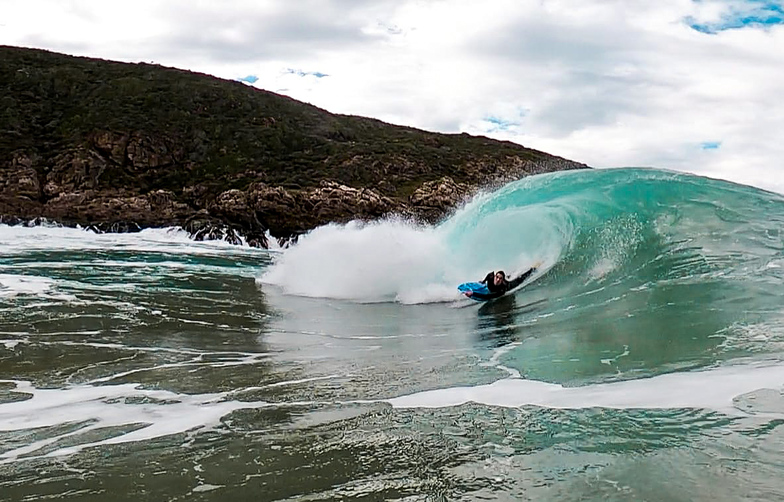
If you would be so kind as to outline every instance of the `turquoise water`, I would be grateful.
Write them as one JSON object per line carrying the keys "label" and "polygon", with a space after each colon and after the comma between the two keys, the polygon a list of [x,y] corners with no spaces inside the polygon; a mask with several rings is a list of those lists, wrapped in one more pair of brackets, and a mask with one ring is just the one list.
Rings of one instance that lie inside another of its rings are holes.
{"label": "turquoise water", "polygon": [[[784,197],[749,187],[664,171],[624,169],[557,173],[527,178],[476,198],[437,227],[423,227],[399,220],[318,228],[290,249],[266,251],[215,243],[194,243],[179,231],[162,229],[122,235],[96,235],[75,229],[0,227],[0,500],[210,500],[228,497],[244,500],[762,500],[783,499],[784,347],[784,235]],[[538,260],[543,263],[530,284],[510,296],[481,306],[456,294],[456,283],[479,279],[492,268],[521,273]]]}

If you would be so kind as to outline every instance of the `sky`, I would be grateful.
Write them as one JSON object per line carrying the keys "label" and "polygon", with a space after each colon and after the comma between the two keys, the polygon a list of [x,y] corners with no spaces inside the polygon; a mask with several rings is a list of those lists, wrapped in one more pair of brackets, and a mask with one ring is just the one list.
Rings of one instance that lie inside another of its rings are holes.
{"label": "sky", "polygon": [[287,95],[333,112],[373,117],[392,123],[447,133],[463,132],[507,140],[598,167],[657,167],[719,178],[784,193],[784,73],[784,0],[299,0],[137,0],[130,2],[99,0],[0,0],[0,44],[42,48],[64,53],[131,62],[149,62],[207,73]]}

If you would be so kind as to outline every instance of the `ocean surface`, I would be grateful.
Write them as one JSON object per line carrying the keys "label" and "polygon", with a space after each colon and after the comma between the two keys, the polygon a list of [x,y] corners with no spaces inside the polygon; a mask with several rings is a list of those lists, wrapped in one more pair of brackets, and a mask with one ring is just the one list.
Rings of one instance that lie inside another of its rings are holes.
{"label": "ocean surface", "polygon": [[[267,501],[474,500],[657,501],[784,500],[784,196],[701,177],[654,170],[620,169],[567,172],[529,177],[479,196],[436,227],[421,227],[401,220],[326,226],[313,231],[288,250],[262,250],[216,242],[197,243],[173,228],[103,236],[71,228],[0,226],[0,500]],[[513,294],[484,305],[459,296],[455,286],[499,269],[518,274],[540,260],[543,264],[528,284]]]}

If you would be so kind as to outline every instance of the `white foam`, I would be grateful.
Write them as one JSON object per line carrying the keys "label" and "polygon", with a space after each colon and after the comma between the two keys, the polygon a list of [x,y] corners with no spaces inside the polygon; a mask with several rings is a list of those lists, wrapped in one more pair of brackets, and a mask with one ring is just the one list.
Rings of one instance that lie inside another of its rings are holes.
{"label": "white foam", "polygon": [[199,484],[191,491],[195,493],[199,493],[206,492],[216,490],[224,487],[226,485]]}
{"label": "white foam", "polygon": [[179,228],[153,228],[134,233],[114,233],[98,234],[78,228],[36,226],[32,227],[0,225],[0,256],[24,253],[39,250],[73,251],[103,249],[111,249],[116,251],[185,253],[198,255],[229,254],[245,254],[264,253],[265,251],[243,245],[234,245],[224,241],[193,241],[188,233]]}
{"label": "white foam", "polygon": [[624,344],[624,349],[622,353],[610,358],[601,359],[600,361],[602,364],[611,365],[617,362],[618,359],[625,357],[630,355],[629,346]]}
{"label": "white foam", "polygon": [[522,342],[513,342],[496,349],[490,360],[485,363],[480,364],[481,366],[488,367],[494,367],[507,372],[511,377],[520,378],[520,374],[518,370],[504,366],[499,362],[502,356],[522,345]]}
{"label": "white foam", "polygon": [[56,281],[49,278],[36,276],[18,275],[0,274],[0,298],[7,298],[21,295],[32,296],[44,296],[50,293],[54,288]]}
{"label": "white foam", "polygon": [[462,295],[456,289],[454,284],[426,284],[423,286],[415,287],[398,292],[395,299],[400,303],[409,305],[453,301],[461,299]]}
{"label": "white foam", "polygon": [[[0,463],[12,462],[24,457],[69,455],[89,447],[148,440],[208,428],[219,424],[221,418],[235,410],[268,406],[266,402],[244,402],[229,399],[229,392],[196,395],[180,394],[171,391],[142,389],[135,384],[96,386],[89,385],[72,387],[64,389],[39,389],[25,381],[10,381],[17,386],[14,391],[31,395],[30,399],[0,405],[0,431],[16,431],[52,427],[65,424],[85,424],[75,430],[42,438],[27,445],[0,454]],[[135,430],[123,433],[119,432],[101,440],[60,447],[55,445],[59,441],[78,442],[78,436],[88,432],[114,427],[127,427],[138,426]]]}
{"label": "white foam", "polygon": [[362,224],[355,222],[345,225],[329,225],[318,228],[300,239],[299,243],[284,251],[273,266],[260,279],[260,283],[276,285],[289,294],[363,301],[389,301],[408,291],[431,285],[429,299],[433,292],[438,293],[437,301],[455,297],[454,284],[461,282],[452,278],[447,298],[443,298],[444,289],[438,287],[447,283],[446,278],[450,269],[450,256],[432,229],[416,227],[399,221]]}
{"label": "white foam", "polygon": [[435,408],[457,406],[471,402],[493,406],[518,407],[530,405],[551,408],[571,409],[592,408],[643,409],[686,408],[709,409],[732,413],[739,412],[733,406],[733,398],[763,388],[779,389],[784,383],[784,364],[728,366],[709,370],[667,374],[649,378],[576,387],[566,387],[556,384],[516,378],[503,379],[488,385],[433,390],[395,398],[388,401],[396,408]]}

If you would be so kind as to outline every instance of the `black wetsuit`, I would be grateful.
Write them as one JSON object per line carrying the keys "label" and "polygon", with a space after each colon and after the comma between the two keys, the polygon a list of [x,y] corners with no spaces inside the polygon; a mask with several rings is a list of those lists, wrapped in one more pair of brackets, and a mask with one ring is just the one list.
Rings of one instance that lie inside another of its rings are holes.
{"label": "black wetsuit", "polygon": [[482,300],[488,300],[500,297],[509,291],[515,288],[524,282],[528,278],[529,278],[536,269],[537,268],[532,268],[522,274],[516,278],[510,281],[505,281],[500,285],[495,285],[494,280],[495,272],[491,272],[480,282],[486,284],[490,292],[489,294],[484,294],[476,292],[472,293],[472,297]]}

